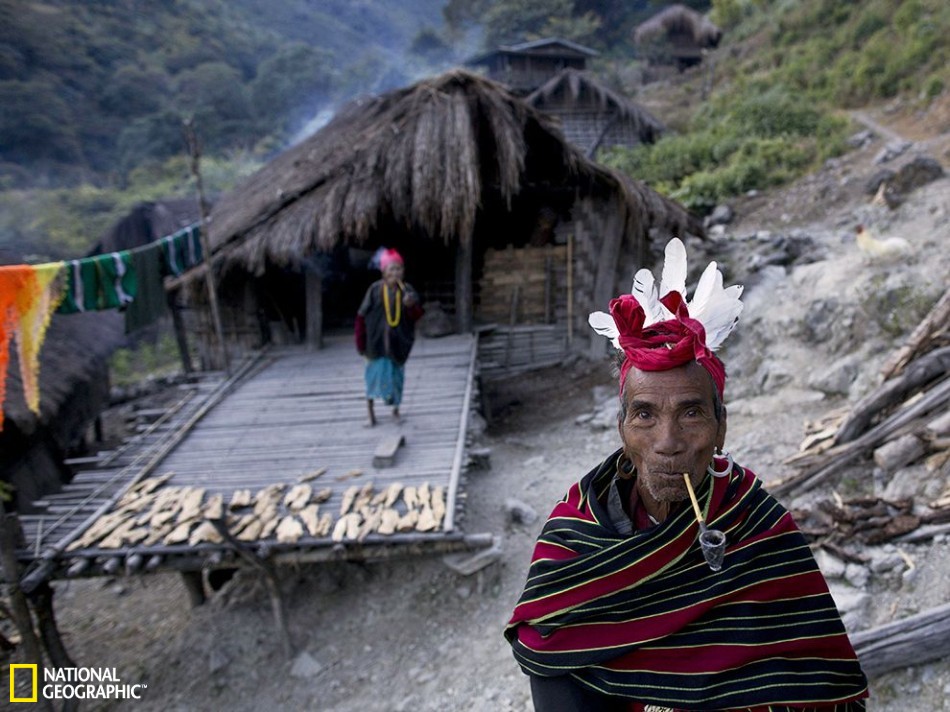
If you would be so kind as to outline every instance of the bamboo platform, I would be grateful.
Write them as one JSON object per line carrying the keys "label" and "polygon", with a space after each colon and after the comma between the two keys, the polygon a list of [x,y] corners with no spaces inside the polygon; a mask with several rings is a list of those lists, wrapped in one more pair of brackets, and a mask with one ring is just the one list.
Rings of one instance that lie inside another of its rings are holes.
{"label": "bamboo platform", "polygon": [[[275,562],[381,558],[434,551],[458,551],[491,545],[490,535],[466,535],[456,526],[465,500],[462,489],[466,432],[475,381],[477,339],[469,334],[418,340],[407,364],[401,418],[396,422],[389,408],[376,401],[377,427],[368,428],[362,362],[354,352],[351,337],[330,337],[321,351],[300,346],[273,348],[238,366],[231,378],[209,377],[184,394],[181,402],[121,452],[78,474],[61,492],[34,503],[38,512],[19,517],[25,540],[17,553],[33,580],[167,569],[186,571],[233,564],[246,552]],[[202,489],[204,503],[219,495],[226,506],[237,490],[263,491],[270,487],[285,492],[304,482],[322,493],[319,509],[341,517],[343,501],[359,488],[379,494],[393,485],[439,491],[444,497],[445,512],[434,529],[383,534],[364,530],[359,538],[305,534],[291,542],[279,541],[274,532],[239,544],[233,539],[216,542],[133,544],[108,549],[96,544],[79,546],[89,529],[152,478],[167,478],[154,494],[168,488]],[[382,442],[403,442],[388,459],[374,456]]]}

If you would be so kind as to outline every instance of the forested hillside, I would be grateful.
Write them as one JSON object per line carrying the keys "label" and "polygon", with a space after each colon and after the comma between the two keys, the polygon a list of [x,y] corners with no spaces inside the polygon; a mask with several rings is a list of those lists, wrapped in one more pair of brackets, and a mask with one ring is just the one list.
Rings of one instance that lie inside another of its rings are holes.
{"label": "forested hillside", "polygon": [[729,196],[782,183],[845,149],[848,124],[843,110],[903,96],[909,109],[924,108],[950,87],[950,6],[943,0],[867,0],[856,4],[827,0],[689,0],[683,4],[708,14],[725,32],[721,46],[708,58],[704,90],[697,79],[644,88],[642,66],[631,34],[636,25],[670,3],[655,0],[265,0],[0,0],[0,242],[40,260],[80,255],[120,216],[139,201],[194,194],[181,132],[183,118],[194,118],[202,142],[205,182],[211,194],[226,190],[272,155],[327,119],[341,103],[361,93],[386,91],[459,63],[474,52],[506,43],[556,36],[582,42],[600,51],[591,68],[613,88],[635,100],[660,94],[678,114],[658,117],[675,131],[655,146],[599,157],[701,212]]}

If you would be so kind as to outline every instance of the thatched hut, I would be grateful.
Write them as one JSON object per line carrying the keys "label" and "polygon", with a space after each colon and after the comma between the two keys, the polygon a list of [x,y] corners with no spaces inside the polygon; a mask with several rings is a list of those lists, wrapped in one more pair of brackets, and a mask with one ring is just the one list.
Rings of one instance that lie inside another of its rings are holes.
{"label": "thatched hut", "polygon": [[556,117],[559,121],[565,138],[584,152],[586,156],[593,157],[598,149],[616,146],[630,147],[642,143],[654,143],[666,129],[661,122],[647,111],[601,83],[588,73],[572,69],[564,69],[526,98],[526,102],[539,110]]}
{"label": "thatched hut", "polygon": [[590,48],[571,41],[557,38],[547,38],[513,45],[501,46],[494,50],[475,56],[465,62],[466,66],[484,69],[488,78],[503,84],[516,94],[525,95],[535,90],[563,69],[585,70],[588,59],[598,56],[598,52]]}
{"label": "thatched hut", "polygon": [[[350,325],[365,288],[378,274],[367,270],[368,257],[380,246],[394,247],[406,256],[407,276],[428,304],[438,303],[463,332],[482,322],[561,324],[560,334],[584,333],[587,311],[602,307],[644,259],[649,230],[701,234],[701,225],[686,210],[642,185],[590,161],[564,139],[553,120],[491,81],[459,69],[394,92],[352,104],[320,131],[270,162],[241,186],[219,199],[210,218],[210,243],[224,333],[230,350],[254,347],[275,336],[274,323],[317,345],[324,328]],[[204,263],[177,282],[190,285],[192,299],[202,299]],[[191,327],[213,341],[209,318]]]}
{"label": "thatched hut", "polygon": [[682,4],[672,4],[635,28],[633,35],[634,44],[641,56],[645,57],[651,64],[674,64],[681,70],[702,62],[704,51],[715,48],[722,38],[722,30],[704,15]]}

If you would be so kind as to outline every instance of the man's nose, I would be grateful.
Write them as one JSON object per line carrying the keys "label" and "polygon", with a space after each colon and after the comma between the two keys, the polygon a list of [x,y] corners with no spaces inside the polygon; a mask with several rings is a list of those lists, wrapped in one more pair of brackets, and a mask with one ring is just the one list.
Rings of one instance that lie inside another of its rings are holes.
{"label": "man's nose", "polygon": [[655,437],[654,444],[654,451],[660,455],[675,455],[679,453],[683,450],[684,444],[682,433],[682,429],[675,419],[669,418],[661,418],[654,432]]}

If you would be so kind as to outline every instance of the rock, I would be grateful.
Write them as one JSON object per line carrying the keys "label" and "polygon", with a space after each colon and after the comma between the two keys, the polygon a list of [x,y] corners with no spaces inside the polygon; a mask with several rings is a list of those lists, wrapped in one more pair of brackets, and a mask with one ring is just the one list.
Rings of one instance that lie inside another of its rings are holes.
{"label": "rock", "polygon": [[879,165],[890,161],[898,157],[907,151],[912,145],[911,141],[902,140],[889,143],[877,154],[873,160],[874,165]]}
{"label": "rock", "polygon": [[834,297],[816,300],[810,304],[804,316],[802,332],[803,339],[810,343],[821,343],[829,340],[834,333],[835,329],[840,329],[840,323],[838,319],[840,310],[840,301]]}
{"label": "rock", "polygon": [[215,647],[211,652],[209,658],[209,670],[212,675],[224,669],[229,665],[231,661],[227,654],[219,648]]}
{"label": "rock", "polygon": [[483,447],[481,448],[473,448],[468,451],[469,464],[469,468],[477,470],[491,470],[491,456],[492,452],[490,448]]}
{"label": "rock", "polygon": [[854,380],[859,372],[864,359],[857,355],[852,354],[841,359],[832,364],[825,369],[815,369],[807,381],[808,386],[827,395],[847,395]]}
{"label": "rock", "polygon": [[883,498],[889,500],[897,500],[909,497],[914,497],[921,485],[923,479],[928,476],[923,467],[913,467],[899,470],[892,476],[885,489],[883,494]]}
{"label": "rock", "polygon": [[290,675],[297,678],[311,678],[319,674],[325,668],[306,651],[304,651],[295,658],[291,666]]}
{"label": "rock", "polygon": [[708,228],[717,225],[724,225],[730,223],[734,219],[735,215],[734,209],[727,204],[720,204],[704,219],[704,226]]}
{"label": "rock", "polygon": [[537,521],[539,515],[531,506],[515,498],[509,498],[505,501],[504,508],[510,522],[517,524],[530,525]]}
{"label": "rock", "polygon": [[878,192],[882,183],[890,183],[894,178],[896,173],[893,169],[886,168],[875,172],[865,185],[865,193],[873,196]]}
{"label": "rock", "polygon": [[845,563],[824,549],[819,549],[815,554],[815,558],[818,565],[826,579],[840,579],[845,575],[846,567]]}
{"label": "rock", "polygon": [[844,623],[848,630],[857,630],[865,626],[868,618],[868,610],[871,599],[869,594],[842,584],[832,582],[828,587]]}
{"label": "rock", "polygon": [[901,569],[904,565],[904,560],[891,545],[890,547],[878,548],[870,547],[868,550],[871,558],[868,567],[874,573],[887,573]]}
{"label": "rock", "polygon": [[845,572],[844,577],[846,581],[856,588],[863,589],[869,581],[870,574],[867,568],[857,563],[848,563]]}
{"label": "rock", "polygon": [[915,189],[941,178],[945,173],[940,163],[929,156],[917,156],[899,169],[888,185],[901,194],[907,194]]}
{"label": "rock", "polygon": [[865,147],[874,140],[875,136],[871,130],[866,129],[854,134],[847,139],[848,144],[852,147],[857,149]]}

